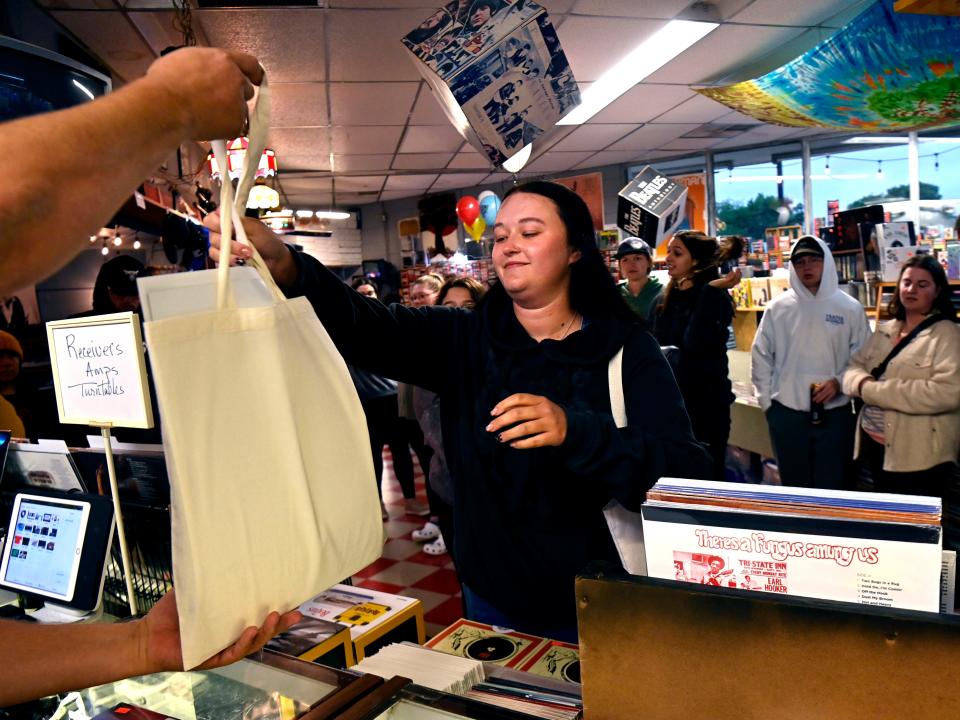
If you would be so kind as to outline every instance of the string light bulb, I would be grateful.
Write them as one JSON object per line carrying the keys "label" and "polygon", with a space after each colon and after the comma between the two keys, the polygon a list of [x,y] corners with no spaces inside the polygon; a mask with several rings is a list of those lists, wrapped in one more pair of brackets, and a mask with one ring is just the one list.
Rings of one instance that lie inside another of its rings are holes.
{"label": "string light bulb", "polygon": [[105,256],[109,254],[109,250],[108,245],[104,244],[101,250],[101,255]]}
{"label": "string light bulb", "polygon": [[118,234],[112,241],[114,246],[119,247],[122,245],[122,239]]}
{"label": "string light bulb", "polygon": [[825,171],[825,175],[829,176],[831,174],[830,161],[830,157],[828,154],[826,157]]}
{"label": "string light bulb", "polygon": [[935,160],[935,171],[939,171],[939,155],[940,154],[936,153],[934,154]]}
{"label": "string light bulb", "polygon": [[142,245],[140,241],[136,239],[133,243],[133,249],[138,250],[140,249]]}
{"label": "string light bulb", "polygon": [[882,168],[882,161],[878,159],[877,179],[879,180],[883,180],[884,178],[884,172]]}

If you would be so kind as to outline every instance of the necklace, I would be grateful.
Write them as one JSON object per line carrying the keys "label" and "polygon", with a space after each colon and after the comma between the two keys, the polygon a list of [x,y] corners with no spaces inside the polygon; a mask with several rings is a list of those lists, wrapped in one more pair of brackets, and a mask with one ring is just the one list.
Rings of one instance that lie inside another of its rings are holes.
{"label": "necklace", "polygon": [[564,331],[558,339],[558,341],[562,341],[570,332],[576,321],[579,319],[579,325],[578,330],[582,328],[583,317],[578,313],[576,313],[569,323]]}

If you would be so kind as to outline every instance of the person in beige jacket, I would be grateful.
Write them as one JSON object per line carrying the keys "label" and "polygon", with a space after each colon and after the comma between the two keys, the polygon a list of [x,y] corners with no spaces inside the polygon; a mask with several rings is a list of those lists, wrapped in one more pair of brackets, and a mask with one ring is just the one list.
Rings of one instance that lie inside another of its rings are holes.
{"label": "person in beige jacket", "polygon": [[[942,267],[931,256],[917,255],[904,264],[889,310],[894,319],[881,324],[865,346],[853,356],[843,378],[843,390],[848,395],[862,398],[864,405],[859,417],[855,453],[863,468],[869,470],[876,491],[945,497],[949,479],[956,471],[960,442],[960,330],[950,298],[951,290]],[[883,373],[876,379],[872,371],[925,319],[930,324],[919,332],[891,361]]]}

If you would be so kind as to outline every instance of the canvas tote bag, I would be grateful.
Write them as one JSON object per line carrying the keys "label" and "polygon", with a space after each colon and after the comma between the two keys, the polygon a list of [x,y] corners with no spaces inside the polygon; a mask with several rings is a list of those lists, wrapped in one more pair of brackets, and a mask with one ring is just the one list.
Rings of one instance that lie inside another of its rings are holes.
{"label": "canvas tote bag", "polygon": [[[270,610],[287,611],[379,558],[382,548],[382,521],[364,415],[345,364],[305,297],[286,300],[255,251],[252,263],[274,295],[273,305],[238,309],[232,301],[226,255],[218,271],[205,271],[216,277],[217,309],[147,322],[146,333],[163,425],[164,444],[171,484],[173,567],[185,668],[193,668],[234,641],[248,625],[259,626]],[[247,163],[234,204],[225,172],[221,199],[222,229],[226,238],[236,226],[239,241],[246,242],[239,220],[267,134],[269,88],[264,80],[253,117]],[[221,168],[227,165],[222,140],[217,149]]]}

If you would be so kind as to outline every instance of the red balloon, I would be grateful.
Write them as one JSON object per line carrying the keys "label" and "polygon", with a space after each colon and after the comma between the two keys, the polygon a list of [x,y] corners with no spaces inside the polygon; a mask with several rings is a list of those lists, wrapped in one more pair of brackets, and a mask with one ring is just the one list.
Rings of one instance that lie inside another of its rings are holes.
{"label": "red balloon", "polygon": [[480,206],[478,200],[472,196],[462,196],[457,203],[456,208],[457,215],[465,225],[472,225],[480,214]]}

